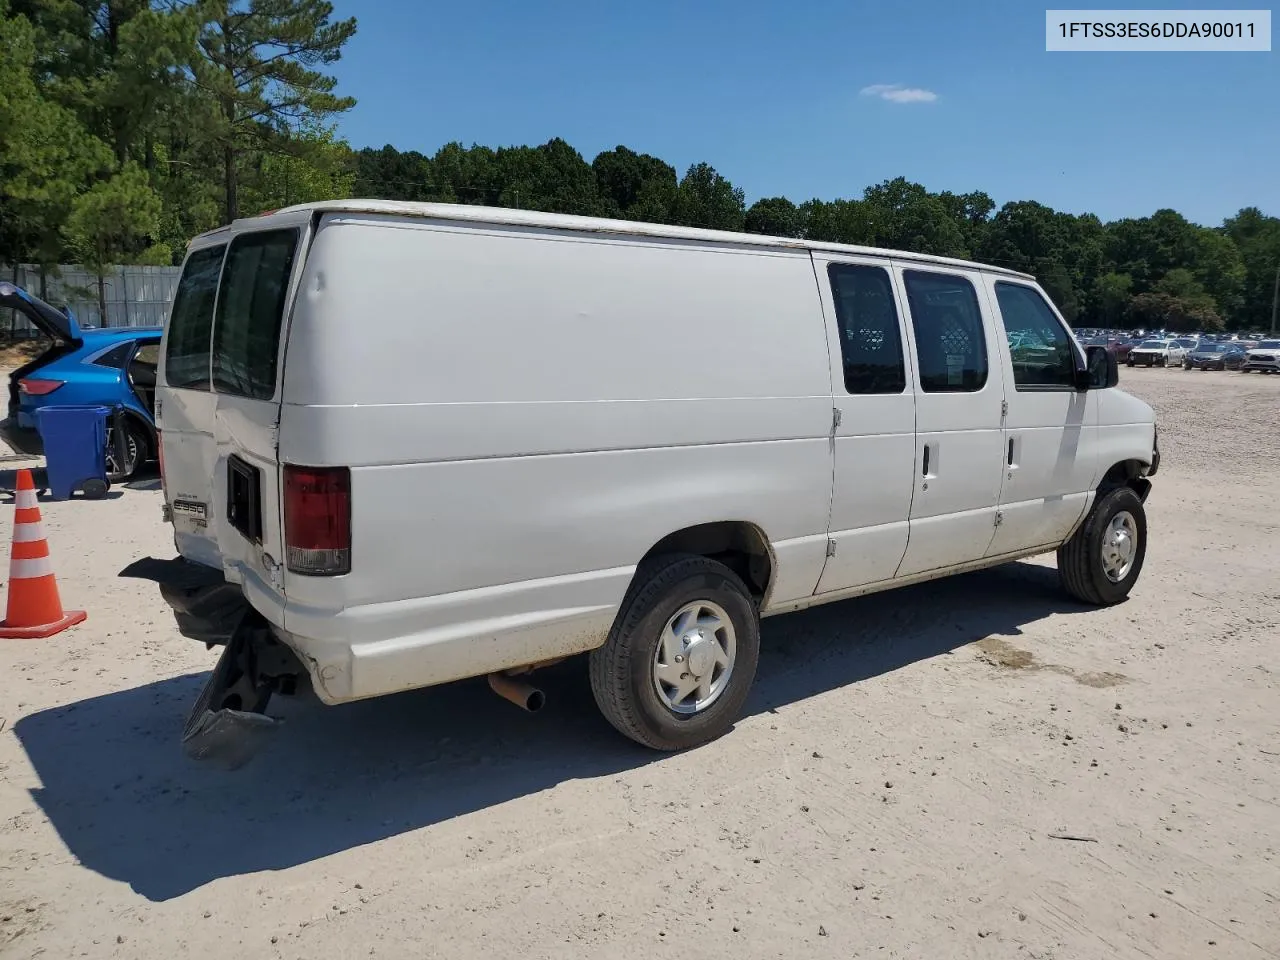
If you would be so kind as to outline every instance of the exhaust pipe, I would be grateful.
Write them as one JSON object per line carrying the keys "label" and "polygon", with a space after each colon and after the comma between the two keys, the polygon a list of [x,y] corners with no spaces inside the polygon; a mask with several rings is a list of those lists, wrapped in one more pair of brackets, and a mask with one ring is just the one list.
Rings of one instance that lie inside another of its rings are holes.
{"label": "exhaust pipe", "polygon": [[545,702],[545,695],[541,690],[530,685],[513,679],[501,673],[490,673],[487,677],[489,685],[494,692],[521,708],[529,712],[535,712],[541,709]]}

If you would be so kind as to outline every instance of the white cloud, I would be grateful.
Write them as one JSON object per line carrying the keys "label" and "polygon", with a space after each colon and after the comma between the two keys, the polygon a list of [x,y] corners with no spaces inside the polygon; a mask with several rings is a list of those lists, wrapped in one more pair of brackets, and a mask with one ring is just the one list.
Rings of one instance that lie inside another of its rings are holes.
{"label": "white cloud", "polygon": [[906,87],[900,84],[875,84],[863,88],[860,92],[861,96],[877,97],[884,100],[896,103],[907,103],[932,102],[937,100],[938,96],[935,92],[921,88]]}

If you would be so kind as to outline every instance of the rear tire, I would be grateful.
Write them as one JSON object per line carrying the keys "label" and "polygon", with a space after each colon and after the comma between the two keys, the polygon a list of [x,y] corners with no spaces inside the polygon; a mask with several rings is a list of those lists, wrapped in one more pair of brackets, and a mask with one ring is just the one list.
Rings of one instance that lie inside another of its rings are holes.
{"label": "rear tire", "polygon": [[1136,582],[1144,563],[1147,541],[1147,524],[1143,502],[1130,487],[1118,487],[1099,495],[1082,526],[1056,553],[1061,585],[1070,595],[1085,603],[1098,606],[1114,605],[1125,600]]}
{"label": "rear tire", "polygon": [[[725,565],[697,555],[672,555],[655,559],[638,570],[605,644],[590,654],[590,680],[596,704],[609,722],[626,737],[655,750],[676,751],[704,744],[725,734],[739,716],[753,682],[759,655],[759,619],[755,603],[741,579]],[[702,676],[708,686],[697,685],[680,698],[684,685]]]}
{"label": "rear tire", "polygon": [[109,423],[107,428],[106,465],[108,480],[114,483],[121,483],[132,479],[139,469],[149,458],[149,443],[144,431],[130,418],[126,416],[122,419],[126,455],[123,463],[117,463],[114,445],[113,426]]}

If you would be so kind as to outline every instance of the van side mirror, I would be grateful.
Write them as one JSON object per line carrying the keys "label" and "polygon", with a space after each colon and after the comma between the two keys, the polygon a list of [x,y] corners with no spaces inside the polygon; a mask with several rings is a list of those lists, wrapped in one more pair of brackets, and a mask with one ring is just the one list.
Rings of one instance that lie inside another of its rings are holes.
{"label": "van side mirror", "polygon": [[1114,353],[1105,346],[1091,345],[1085,348],[1086,369],[1077,371],[1077,388],[1081,390],[1112,388],[1119,383],[1119,372],[1118,363]]}

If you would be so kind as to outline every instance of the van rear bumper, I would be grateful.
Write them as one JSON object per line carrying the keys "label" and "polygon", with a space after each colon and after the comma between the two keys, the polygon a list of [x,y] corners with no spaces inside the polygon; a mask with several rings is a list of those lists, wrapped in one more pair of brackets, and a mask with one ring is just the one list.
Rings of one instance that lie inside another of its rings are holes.
{"label": "van rear bumper", "polygon": [[131,563],[120,575],[153,581],[175,616],[181,634],[211,647],[227,645],[240,624],[251,609],[239,585],[226,581],[221,570],[180,557],[164,560],[148,557]]}
{"label": "van rear bumper", "polygon": [[281,639],[307,664],[317,696],[326,703],[337,704],[519,668],[590,651],[604,644],[635,569],[627,567],[409,600],[332,609],[285,602]]}
{"label": "van rear bumper", "polygon": [[279,641],[274,631],[248,602],[240,585],[227,581],[220,570],[180,558],[165,560],[146,558],[130,565],[122,575],[155,581],[174,614],[181,634],[223,651],[188,716],[182,734],[183,752],[189,757],[235,770],[249,761],[279,724],[264,713],[273,692],[292,693],[304,669],[294,653]]}
{"label": "van rear bumper", "polygon": [[635,569],[630,566],[416,599],[333,609],[284,600],[259,579],[241,570],[242,583],[227,581],[219,570],[177,559],[152,562],[171,566],[155,576],[183,634],[211,646],[227,644],[248,611],[256,610],[307,670],[317,697],[327,704],[338,704],[528,666],[589,651],[604,643]]}

